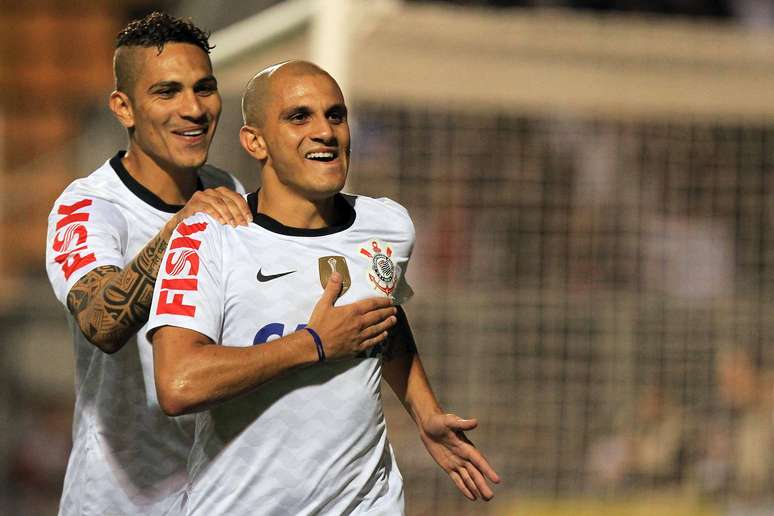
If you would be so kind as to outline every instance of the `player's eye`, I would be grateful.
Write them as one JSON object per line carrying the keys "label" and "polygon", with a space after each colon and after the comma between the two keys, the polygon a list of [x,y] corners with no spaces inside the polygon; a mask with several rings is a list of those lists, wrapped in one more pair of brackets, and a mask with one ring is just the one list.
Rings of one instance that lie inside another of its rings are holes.
{"label": "player's eye", "polygon": [[328,118],[331,123],[338,124],[342,123],[346,118],[342,113],[329,113]]}
{"label": "player's eye", "polygon": [[308,120],[309,118],[309,114],[305,112],[296,112],[291,114],[288,118],[293,123],[302,123]]}
{"label": "player's eye", "polygon": [[153,94],[159,97],[164,99],[168,99],[174,97],[178,90],[179,89],[166,87],[164,88],[160,88],[153,91]]}
{"label": "player's eye", "polygon": [[200,83],[194,88],[195,93],[202,96],[208,96],[218,91],[217,82],[213,80],[212,81],[208,81]]}
{"label": "player's eye", "polygon": [[327,117],[329,121],[333,124],[339,124],[347,120],[347,114],[346,110],[339,107],[335,107],[337,108],[332,109],[327,113]]}

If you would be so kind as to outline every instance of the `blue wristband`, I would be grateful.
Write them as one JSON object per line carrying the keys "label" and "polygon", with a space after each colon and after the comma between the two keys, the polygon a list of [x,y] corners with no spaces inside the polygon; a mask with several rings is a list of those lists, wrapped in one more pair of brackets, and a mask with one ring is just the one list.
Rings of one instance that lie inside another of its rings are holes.
{"label": "blue wristband", "polygon": [[322,362],[325,361],[325,354],[323,346],[321,339],[317,333],[312,329],[308,327],[304,327],[305,330],[309,332],[313,339],[315,343],[318,355],[318,362]]}

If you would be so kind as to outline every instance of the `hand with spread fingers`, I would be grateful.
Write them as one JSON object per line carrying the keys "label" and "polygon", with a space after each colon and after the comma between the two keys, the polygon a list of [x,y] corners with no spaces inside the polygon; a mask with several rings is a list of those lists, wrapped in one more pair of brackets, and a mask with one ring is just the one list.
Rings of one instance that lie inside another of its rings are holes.
{"label": "hand with spread fingers", "polygon": [[221,186],[216,188],[202,190],[195,193],[182,209],[171,218],[167,228],[170,234],[179,223],[190,215],[201,212],[206,213],[222,224],[228,224],[233,226],[249,224],[252,220],[252,215],[244,197],[238,193]]}
{"label": "hand with spread fingers", "polygon": [[489,464],[484,456],[462,432],[477,428],[477,419],[463,419],[453,414],[433,414],[422,423],[420,430],[420,436],[426,448],[435,461],[447,472],[459,490],[470,500],[476,500],[480,498],[487,502],[495,495],[489,483],[500,483],[500,477]]}

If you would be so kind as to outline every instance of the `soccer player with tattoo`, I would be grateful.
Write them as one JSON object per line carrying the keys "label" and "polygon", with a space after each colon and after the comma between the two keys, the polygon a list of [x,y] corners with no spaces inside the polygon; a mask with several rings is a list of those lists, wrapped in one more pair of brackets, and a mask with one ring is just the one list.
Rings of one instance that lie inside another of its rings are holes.
{"label": "soccer player with tattoo", "polygon": [[237,227],[221,226],[206,213],[188,217],[174,232],[162,263],[147,329],[152,339],[157,393],[161,407],[169,414],[197,413],[196,436],[189,463],[190,484],[179,512],[191,515],[396,515],[404,513],[403,485],[386,432],[380,388],[383,376],[416,422],[423,445],[468,499],[490,499],[499,476],[462,432],[476,428],[477,421],[443,413],[428,382],[404,311],[400,307],[412,294],[405,277],[416,235],[408,212],[394,201],[340,193],[348,173],[350,138],[345,100],[334,78],[312,63],[291,60],[268,68],[251,78],[243,97],[242,147],[261,164],[261,189],[247,196],[253,223]]}
{"label": "soccer player with tattoo", "polygon": [[242,187],[230,174],[204,164],[221,110],[221,101],[210,61],[208,35],[187,21],[156,12],[130,24],[119,34],[114,58],[115,90],[109,97],[109,107],[128,132],[128,145],[91,174],[70,184],[56,201],[50,214],[47,241],[47,272],[56,296],[69,309],[76,359],[76,395],[72,449],[66,473],[59,515],[163,515],[176,503],[187,480],[186,463],[192,440],[190,423],[169,418],[157,406],[152,367],[152,350],[141,328],[146,324],[159,265],[173,229],[186,217],[202,210],[219,223],[243,224],[252,218],[241,194]]}

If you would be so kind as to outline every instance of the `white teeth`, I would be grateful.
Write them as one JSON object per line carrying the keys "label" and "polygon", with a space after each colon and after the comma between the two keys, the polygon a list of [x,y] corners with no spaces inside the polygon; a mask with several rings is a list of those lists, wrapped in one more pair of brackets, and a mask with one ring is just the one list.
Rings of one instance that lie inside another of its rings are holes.
{"label": "white teeth", "polygon": [[181,133],[182,135],[187,136],[198,136],[205,133],[204,129],[196,129],[198,130],[186,131]]}
{"label": "white teeth", "polygon": [[310,159],[314,159],[325,158],[333,159],[334,155],[332,152],[313,152],[315,153],[310,153],[306,155],[306,158]]}

